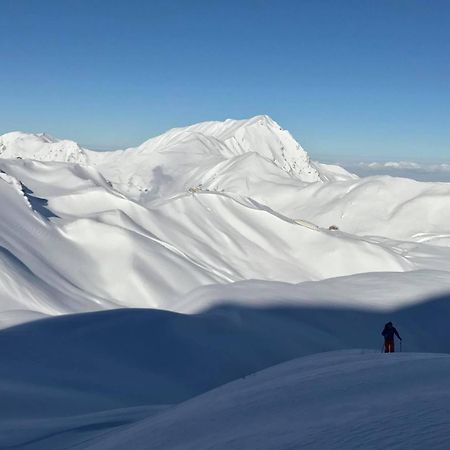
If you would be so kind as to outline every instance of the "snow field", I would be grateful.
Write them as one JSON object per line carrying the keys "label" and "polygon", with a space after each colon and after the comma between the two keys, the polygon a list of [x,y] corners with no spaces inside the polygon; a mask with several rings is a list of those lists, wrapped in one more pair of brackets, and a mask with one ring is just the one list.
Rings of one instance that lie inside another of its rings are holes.
{"label": "snow field", "polygon": [[[0,448],[16,445],[27,449],[63,448],[148,416],[155,409],[186,402],[213,389],[244,377],[252,378],[254,373],[291,359],[332,350],[339,351],[351,348],[376,349],[355,351],[354,370],[361,362],[363,368],[366,356],[372,358],[372,366],[384,364],[385,358],[416,358],[410,352],[433,352],[450,353],[450,332],[448,326],[450,304],[448,296],[387,313],[332,305],[295,307],[283,305],[255,308],[242,306],[224,305],[198,315],[186,315],[165,311],[145,309],[125,309],[63,316],[36,321],[0,331],[0,345],[3,350],[0,368],[0,391],[3,407],[0,413]],[[380,354],[382,324],[392,319],[402,335],[404,348],[409,354],[393,355]],[[337,377],[336,367],[341,364],[332,359],[321,361],[321,369]],[[423,383],[424,375],[412,366],[405,369]],[[302,384],[308,372],[303,365],[295,371]],[[430,380],[434,380],[436,366],[420,364],[426,368]],[[369,370],[383,379],[384,367],[374,367]],[[293,395],[290,389],[285,392],[281,387],[277,390],[282,398]],[[307,402],[294,403],[300,415]],[[322,400],[322,407],[333,396],[327,394]],[[441,392],[444,398],[448,383],[443,382]],[[137,441],[133,448],[149,448]],[[340,389],[335,395],[345,395],[346,390]],[[225,389],[222,403],[230,396]],[[354,375],[353,381],[360,382],[359,375]],[[384,410],[387,418],[393,410]],[[311,383],[318,374],[312,372]],[[396,384],[404,379],[399,374]],[[274,411],[278,408],[274,397]],[[324,379],[324,390],[329,381]],[[423,355],[431,359],[436,355]],[[91,427],[85,426],[91,420]]]}
{"label": "snow field", "polygon": [[[447,424],[450,413],[450,355],[410,354],[385,355],[355,350],[343,352],[322,354],[287,362],[218,388],[131,426],[97,439],[90,445],[84,444],[86,449],[107,450],[128,448],[213,449],[240,449],[244,448],[273,449],[309,448],[334,449],[378,448],[445,449],[450,446],[450,429]],[[422,385],[426,378],[426,388]]]}
{"label": "snow field", "polygon": [[[314,163],[290,134],[265,115],[246,120],[203,123],[167,131],[135,148],[111,152],[92,152],[71,141],[13,131],[0,137],[0,397],[0,448],[43,449],[189,449],[370,448],[446,449],[450,447],[450,361],[449,302],[450,282],[450,185],[387,177],[359,178],[339,167]],[[381,326],[392,319],[402,335],[404,354],[381,355]]]}
{"label": "snow field", "polygon": [[[71,164],[5,160],[0,163],[3,170],[22,180],[22,185],[32,193],[27,196],[34,208],[25,207],[23,193],[11,190],[6,183],[1,184],[3,209],[8,212],[1,224],[3,249],[19,260],[10,259],[8,265],[18,273],[2,283],[5,298],[10,298],[0,306],[17,323],[22,321],[20,311],[51,315],[123,306],[171,309],[190,292],[200,286],[256,279],[295,283],[366,272],[414,270],[415,266],[400,251],[347,234],[314,229],[279,213],[251,198],[228,193],[212,192],[183,193],[146,207],[115,191],[95,169]],[[11,291],[11,280],[20,277],[20,270],[27,270],[31,282],[48,285],[44,293],[34,295],[31,289],[22,289],[23,283],[17,283]],[[72,293],[69,308],[59,297]]]}

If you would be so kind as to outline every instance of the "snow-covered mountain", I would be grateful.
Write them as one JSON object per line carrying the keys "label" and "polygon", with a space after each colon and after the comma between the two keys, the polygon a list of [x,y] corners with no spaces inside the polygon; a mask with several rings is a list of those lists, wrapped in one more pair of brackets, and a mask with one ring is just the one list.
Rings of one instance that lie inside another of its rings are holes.
{"label": "snow-covered mountain", "polygon": [[[0,137],[0,342],[3,357],[0,366],[0,447],[33,449],[202,448],[448,448],[449,357],[450,343],[448,320],[450,312],[450,185],[387,177],[358,178],[339,167],[313,162],[290,134],[265,115],[246,120],[210,122],[174,129],[130,149],[100,153],[44,134],[13,132]],[[380,326],[389,319],[398,325],[408,355],[380,355]]]}
{"label": "snow-covered mountain", "polygon": [[43,161],[58,161],[76,163],[86,165],[88,162],[88,157],[86,151],[73,141],[56,139],[44,133],[36,134],[15,131],[0,136],[0,158],[20,158],[33,159]]}
{"label": "snow-covered mountain", "polygon": [[[119,190],[138,199],[143,197],[148,200],[174,195],[189,189],[206,189],[217,190],[226,189],[231,183],[237,183],[239,187],[264,181],[265,176],[287,180],[316,181],[320,179],[319,171],[310,161],[306,153],[289,133],[267,116],[257,116],[248,120],[228,120],[224,122],[206,122],[182,128],[173,129],[160,136],[148,140],[138,147],[121,151],[105,152],[96,152],[81,148],[78,144],[72,141],[54,139],[44,134],[31,134],[16,132],[9,133],[0,137],[0,158],[23,158],[41,161],[62,161],[94,166]],[[233,180],[229,179],[229,174],[233,174]]]}
{"label": "snow-covered mountain", "polygon": [[[0,137],[0,204],[2,215],[0,226],[1,265],[0,286],[2,321],[6,324],[31,317],[118,307],[152,307],[171,309],[198,310],[198,301],[189,293],[204,285],[221,285],[255,279],[288,283],[300,283],[363,273],[429,270],[430,282],[421,284],[426,293],[444,290],[448,285],[435,270],[450,270],[448,251],[450,214],[444,205],[450,198],[450,186],[442,183],[430,184],[386,177],[359,179],[340,168],[314,163],[291,135],[267,116],[258,116],[248,120],[203,123],[171,130],[133,149],[95,153],[71,141],[58,140],[43,134],[9,133]],[[328,231],[330,225],[336,225],[342,231]],[[185,298],[191,299],[192,305],[186,305]]]}

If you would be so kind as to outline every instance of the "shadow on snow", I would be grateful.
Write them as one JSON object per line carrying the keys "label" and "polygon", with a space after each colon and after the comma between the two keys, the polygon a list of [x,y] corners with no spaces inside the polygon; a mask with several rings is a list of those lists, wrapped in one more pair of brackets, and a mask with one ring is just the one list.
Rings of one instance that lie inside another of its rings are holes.
{"label": "shadow on snow", "polygon": [[143,309],[123,309],[63,316],[35,321],[0,331],[0,386],[12,386],[2,394],[2,406],[13,416],[21,386],[38,386],[43,399],[38,403],[33,396],[21,395],[20,411],[39,414],[46,408],[72,414],[148,404],[170,404],[182,401],[230,381],[293,358],[320,352],[356,348],[381,350],[382,342],[381,330],[385,322],[392,320],[403,338],[404,351],[450,353],[450,297],[445,296],[390,313],[347,309],[317,308],[312,307],[255,309],[224,305],[198,315],[185,315],[167,311]]}

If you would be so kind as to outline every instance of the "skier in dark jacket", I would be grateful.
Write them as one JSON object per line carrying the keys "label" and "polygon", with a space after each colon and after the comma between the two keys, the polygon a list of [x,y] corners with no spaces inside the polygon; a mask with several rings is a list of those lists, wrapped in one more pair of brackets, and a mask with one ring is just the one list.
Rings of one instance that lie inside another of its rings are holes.
{"label": "skier in dark jacket", "polygon": [[390,353],[395,351],[394,336],[395,334],[401,342],[402,339],[393,325],[392,322],[387,322],[389,323],[386,323],[383,330],[381,334],[384,336],[384,345],[385,353]]}

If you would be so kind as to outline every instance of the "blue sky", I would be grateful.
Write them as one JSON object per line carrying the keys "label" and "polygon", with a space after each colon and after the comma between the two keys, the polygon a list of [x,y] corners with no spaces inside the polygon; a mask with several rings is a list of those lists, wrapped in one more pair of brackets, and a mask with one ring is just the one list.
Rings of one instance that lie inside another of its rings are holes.
{"label": "blue sky", "polygon": [[37,132],[45,131],[56,136],[73,139],[90,148],[118,148],[135,145],[169,128],[206,120],[249,117],[258,114],[268,114],[294,135],[314,158],[329,160],[418,160],[449,161],[450,154],[450,2],[446,0],[267,1],[263,0],[217,1],[198,1],[0,0],[0,134],[14,130]]}

